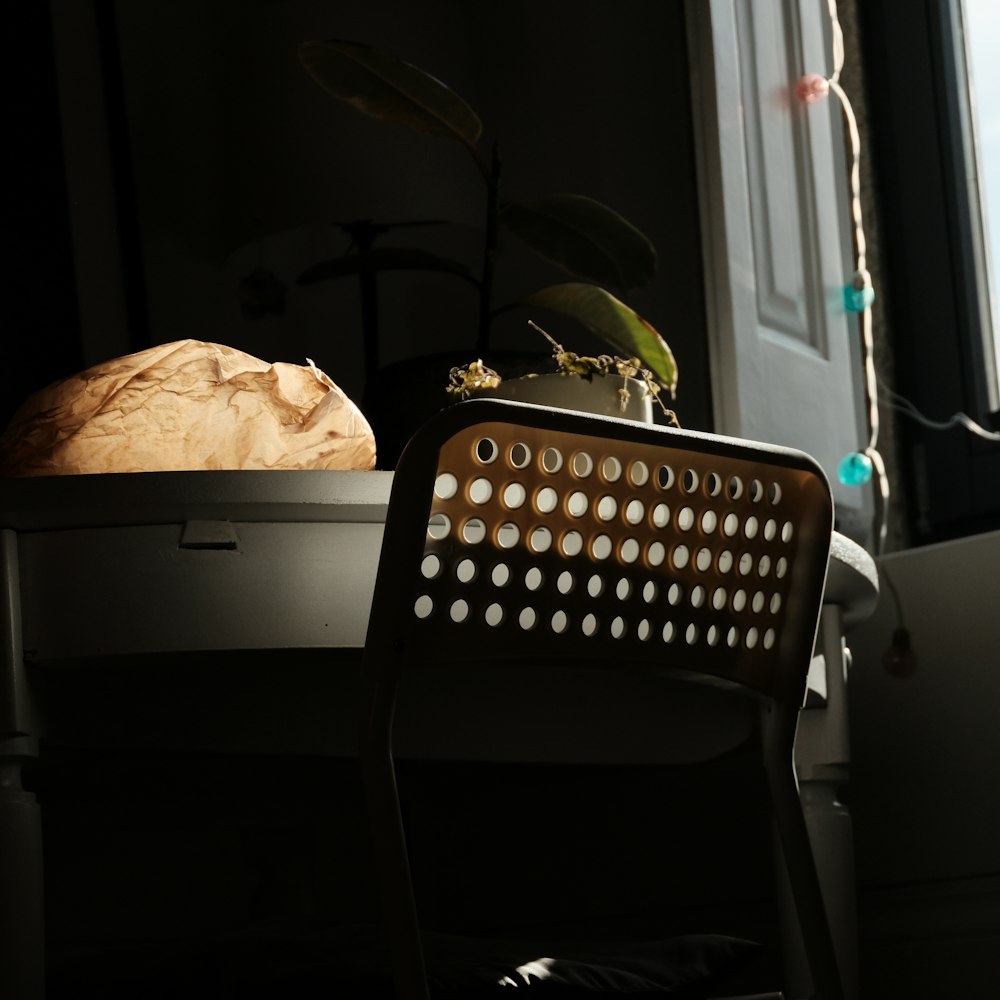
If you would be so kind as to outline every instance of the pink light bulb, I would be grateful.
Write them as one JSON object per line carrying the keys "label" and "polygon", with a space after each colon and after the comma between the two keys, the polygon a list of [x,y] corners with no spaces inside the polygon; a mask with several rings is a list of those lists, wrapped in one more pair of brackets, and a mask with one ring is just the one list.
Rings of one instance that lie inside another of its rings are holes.
{"label": "pink light bulb", "polygon": [[829,80],[820,74],[809,73],[802,76],[798,81],[795,89],[796,95],[804,104],[811,105],[826,99],[829,93]]}

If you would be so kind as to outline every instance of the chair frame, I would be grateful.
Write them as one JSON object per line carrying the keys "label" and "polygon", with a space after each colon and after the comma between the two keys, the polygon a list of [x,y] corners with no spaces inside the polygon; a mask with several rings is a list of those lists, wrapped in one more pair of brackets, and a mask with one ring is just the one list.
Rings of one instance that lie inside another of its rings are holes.
{"label": "chair frame", "polygon": [[[515,670],[550,663],[618,670],[636,669],[737,691],[759,703],[761,748],[771,805],[817,997],[842,1000],[841,979],[799,796],[793,756],[796,728],[819,619],[834,519],[829,484],[816,462],[799,451],[712,435],[499,400],[473,400],[444,410],[420,429],[405,449],[395,472],[365,650],[368,701],[361,736],[361,757],[394,981],[401,1000],[427,1000],[428,986],[393,761],[393,726],[398,690],[404,674],[435,663],[501,662]],[[501,610],[484,564],[536,562],[551,581],[562,567],[583,575],[602,563],[656,582],[657,599],[634,597],[632,620],[584,634],[580,624],[599,604],[582,585],[558,597],[566,611],[558,626]],[[621,537],[611,540],[612,552],[598,554],[596,534],[578,552],[563,540],[584,523],[601,534],[603,522]],[[763,577],[772,593],[769,607],[752,607],[742,586]],[[664,596],[675,583],[688,595],[701,588],[699,604],[685,602],[680,631],[673,628],[680,609]],[[475,585],[455,583],[456,566],[470,553],[478,562]],[[571,511],[570,491],[578,481],[588,491],[586,512]],[[557,506],[538,508],[539,488],[556,485]],[[617,476],[605,476],[604,459],[618,460]],[[484,523],[483,539],[465,528],[477,520]],[[432,518],[443,526],[436,539],[428,531]],[[505,492],[511,484],[524,486],[525,497]],[[589,471],[577,454],[596,460]]]}

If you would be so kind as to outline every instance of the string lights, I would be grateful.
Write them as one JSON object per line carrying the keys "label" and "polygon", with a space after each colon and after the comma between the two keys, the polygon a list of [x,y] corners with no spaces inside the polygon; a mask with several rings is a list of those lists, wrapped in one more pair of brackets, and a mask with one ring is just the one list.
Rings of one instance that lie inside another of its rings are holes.
{"label": "string lights", "polygon": [[797,82],[794,93],[806,105],[818,104],[833,93],[840,104],[849,138],[851,165],[849,180],[852,219],[854,227],[854,274],[843,290],[844,310],[860,315],[869,437],[867,444],[862,450],[845,455],[838,464],[838,478],[844,485],[861,487],[875,480],[875,519],[874,532],[877,555],[883,554],[887,535],[887,515],[890,491],[885,465],[878,448],[879,428],[879,394],[880,388],[888,406],[929,429],[938,430],[960,427],[985,440],[1000,441],[1000,433],[985,429],[964,413],[957,413],[945,420],[931,420],[911,402],[879,382],[875,368],[872,314],[875,292],[866,259],[866,245],[861,204],[860,135],[854,110],[840,83],[840,76],[844,61],[844,44],[836,0],[827,0],[831,27],[832,73],[828,78],[813,72],[804,74]]}
{"label": "string lights", "polygon": [[878,445],[880,424],[877,379],[875,367],[872,311],[875,295],[871,275],[867,268],[867,248],[862,215],[860,162],[861,144],[857,121],[851,102],[839,82],[845,54],[842,28],[839,19],[836,0],[827,0],[831,25],[832,73],[828,78],[814,72],[805,74],[796,82],[796,96],[806,105],[820,103],[832,92],[838,100],[844,117],[850,145],[851,165],[849,176],[854,252],[854,274],[843,290],[844,307],[847,311],[859,314],[861,325],[869,438],[864,449],[845,455],[838,465],[838,478],[847,486],[862,486],[875,479],[875,543],[880,554],[884,549],[887,533],[887,515],[889,499],[889,481]]}

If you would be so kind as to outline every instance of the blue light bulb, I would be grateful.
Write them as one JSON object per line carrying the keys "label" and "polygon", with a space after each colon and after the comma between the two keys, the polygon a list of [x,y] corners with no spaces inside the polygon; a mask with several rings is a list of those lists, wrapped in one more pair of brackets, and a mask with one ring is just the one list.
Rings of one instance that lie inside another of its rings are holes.
{"label": "blue light bulb", "polygon": [[861,486],[866,484],[872,479],[873,467],[871,459],[865,454],[860,452],[853,452],[844,456],[838,464],[838,477],[841,483],[848,486]]}
{"label": "blue light bulb", "polygon": [[847,285],[844,289],[844,305],[847,310],[853,312],[862,312],[874,302],[875,295],[874,290],[871,286],[866,286],[861,288],[857,288],[852,285]]}

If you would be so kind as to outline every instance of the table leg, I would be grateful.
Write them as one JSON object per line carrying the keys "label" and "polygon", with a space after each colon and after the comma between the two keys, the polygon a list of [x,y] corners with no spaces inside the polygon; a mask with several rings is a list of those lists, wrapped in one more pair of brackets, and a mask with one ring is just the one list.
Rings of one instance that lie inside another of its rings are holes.
{"label": "table leg", "polygon": [[[852,823],[850,813],[840,797],[849,780],[850,755],[847,712],[847,674],[850,656],[844,645],[840,609],[835,605],[824,605],[816,649],[824,656],[827,693],[824,706],[802,709],[795,753],[801,800],[839,964],[845,997],[854,1000],[858,995],[858,955],[855,876]],[[794,997],[811,995],[812,991],[801,938],[794,920],[794,906],[786,880],[782,890],[783,930],[787,995]]]}
{"label": "table leg", "polygon": [[30,755],[24,753],[24,740],[0,738],[0,996],[25,1000],[42,1000],[44,993],[44,910],[40,810],[34,794],[24,789],[21,780],[22,765]]}
{"label": "table leg", "polygon": [[19,570],[16,533],[6,528],[0,531],[0,559],[4,565],[0,581],[0,721],[0,997],[21,1000],[42,1000],[44,993],[44,907],[40,810],[34,794],[22,785],[23,766],[37,756],[37,742],[31,735],[35,718],[30,704],[21,634],[21,611]]}

